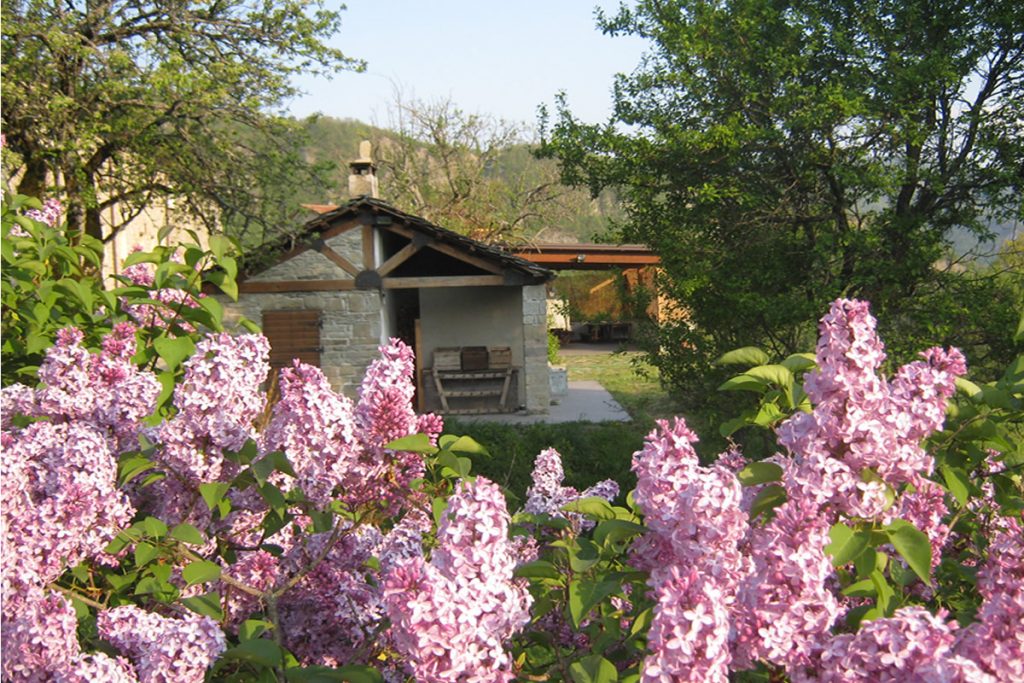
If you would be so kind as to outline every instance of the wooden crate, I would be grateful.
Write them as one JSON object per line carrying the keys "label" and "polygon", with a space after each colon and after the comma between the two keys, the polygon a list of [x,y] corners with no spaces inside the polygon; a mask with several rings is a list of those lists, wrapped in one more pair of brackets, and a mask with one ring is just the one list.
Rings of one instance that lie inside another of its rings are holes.
{"label": "wooden crate", "polygon": [[511,347],[489,347],[488,352],[490,369],[504,369],[510,367],[512,363]]}
{"label": "wooden crate", "polygon": [[488,369],[488,352],[487,347],[479,346],[462,347],[461,354],[461,370],[484,370]]}
{"label": "wooden crate", "polygon": [[439,347],[434,350],[433,355],[433,366],[436,370],[449,371],[462,369],[460,347]]}

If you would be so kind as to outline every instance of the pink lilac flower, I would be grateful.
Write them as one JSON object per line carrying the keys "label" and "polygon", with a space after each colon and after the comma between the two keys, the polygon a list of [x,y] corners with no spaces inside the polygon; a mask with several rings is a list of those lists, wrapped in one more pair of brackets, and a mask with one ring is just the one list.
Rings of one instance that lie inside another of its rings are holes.
{"label": "pink lilac flower", "polygon": [[14,434],[5,433],[2,467],[5,493],[3,512],[3,588],[6,599],[15,590],[28,585],[41,587],[58,578],[64,569],[97,554],[132,518],[134,511],[126,496],[117,488],[117,463],[103,434],[87,424],[76,422],[62,424],[36,422]]}
{"label": "pink lilac flower", "polygon": [[14,605],[11,604],[11,596],[5,589],[2,628],[3,636],[1,643],[3,680],[21,683],[45,683],[51,680],[56,673],[70,668],[80,652],[76,631],[77,621],[74,610],[69,602],[61,595],[45,591],[37,586],[22,591]]}
{"label": "pink lilac flower", "polygon": [[180,618],[170,618],[146,611],[134,605],[126,605],[99,612],[97,619],[97,625],[100,635],[128,657],[135,667],[141,683],[199,683],[205,679],[206,670],[226,648],[226,639],[216,622],[206,616],[190,615]]}
{"label": "pink lilac flower", "polygon": [[573,487],[563,486],[564,471],[560,454],[552,447],[538,454],[531,474],[532,484],[527,490],[527,500],[522,511],[533,514],[546,514],[551,516],[570,520],[576,529],[588,529],[594,526],[593,522],[584,518],[581,514],[564,512],[561,508],[570,503],[587,497],[599,497],[610,502],[619,494],[618,484],[611,480],[605,480],[598,483],[582,492]]}
{"label": "pink lilac flower", "polygon": [[184,364],[184,377],[175,389],[173,401],[178,413],[155,429],[151,437],[161,445],[156,458],[160,464],[181,479],[196,484],[220,479],[224,467],[232,468],[223,458],[223,451],[237,451],[250,439],[257,437],[254,423],[264,410],[265,400],[261,387],[269,372],[269,342],[261,335],[230,335],[221,333],[209,335],[197,344],[196,352]]}
{"label": "pink lilac flower", "polygon": [[67,670],[56,672],[53,683],[138,683],[139,679],[131,663],[124,657],[113,658],[101,651],[87,655],[81,656],[73,662]]}
{"label": "pink lilac flower", "polygon": [[[779,442],[794,455],[794,466],[787,471],[787,494],[811,498],[815,504],[858,517],[879,518],[890,506],[889,489],[905,483],[920,485],[933,468],[932,458],[920,447],[921,438],[942,427],[947,399],[954,393],[954,379],[967,370],[961,352],[932,349],[922,354],[925,359],[902,367],[890,384],[876,374],[885,355],[866,302],[838,299],[821,323],[817,355],[818,369],[805,376],[805,389],[815,406],[813,413],[798,413],[778,427]],[[863,477],[865,471],[873,472],[875,476]]]}
{"label": "pink lilac flower", "polygon": [[137,507],[171,524],[189,522],[203,529],[210,521],[209,511],[198,495],[198,485],[205,482],[228,481],[238,472],[239,466],[224,457],[225,451],[239,451],[249,439],[257,439],[256,422],[265,408],[265,397],[261,387],[269,372],[269,342],[261,335],[230,335],[221,333],[209,335],[197,344],[196,352],[184,364],[184,377],[175,389],[173,399],[177,413],[146,434],[157,447],[153,455],[154,462],[168,476],[134,493]]}
{"label": "pink lilac flower", "polygon": [[278,450],[284,451],[297,476],[297,483],[309,499],[320,507],[329,503],[335,490],[364,473],[353,467],[358,457],[354,411],[351,401],[333,391],[320,369],[296,361],[294,367],[282,369],[279,376],[280,400],[274,405],[272,419],[262,437],[262,450],[266,452]]}
{"label": "pink lilac flower", "polygon": [[1000,518],[998,530],[993,534],[988,550],[988,559],[978,575],[978,589],[983,601],[975,622],[961,632],[956,647],[957,653],[979,663],[984,670],[992,674],[1000,681],[1024,681],[1024,631],[1020,628],[1024,620],[1024,525],[1015,517]]}
{"label": "pink lilac flower", "polygon": [[60,201],[54,198],[50,198],[45,201],[40,209],[30,209],[25,212],[25,216],[31,219],[45,224],[50,227],[54,227],[59,223],[63,210],[62,206]]}
{"label": "pink lilac flower", "polygon": [[945,621],[944,614],[932,615],[922,607],[905,607],[896,611],[893,617],[864,622],[857,633],[836,636],[830,641],[822,654],[818,680],[822,683],[899,683],[905,682],[994,683],[997,679],[983,672],[976,663],[953,652],[956,623]]}
{"label": "pink lilac flower", "polygon": [[648,646],[653,653],[644,660],[641,681],[655,683],[708,683],[729,681],[728,670],[731,659],[728,644],[730,618],[722,588],[712,577],[704,575],[695,568],[687,570],[673,564],[655,590],[657,603],[654,609],[654,617],[648,637]]}
{"label": "pink lilac flower", "polygon": [[[181,307],[194,308],[200,307],[197,299],[187,290],[175,288],[165,288],[151,289],[155,283],[156,264],[148,262],[140,262],[124,268],[120,274],[132,284],[150,289],[149,294],[152,303],[138,303],[130,301],[127,297],[121,297],[121,309],[142,327],[154,327],[166,329],[174,336],[172,327],[176,326],[186,333],[196,332],[195,327],[180,317]],[[176,254],[171,258],[180,262],[180,257]],[[141,247],[137,247],[134,251],[141,251]]]}
{"label": "pink lilac flower", "polygon": [[461,481],[451,499],[437,534],[438,546],[429,562],[419,556],[399,563],[385,576],[384,606],[392,624],[391,637],[396,649],[406,658],[409,671],[417,680],[425,683],[456,682],[511,681],[514,677],[511,658],[506,650],[506,641],[529,621],[530,596],[521,580],[512,577],[517,560],[508,537],[509,517],[500,488],[480,476],[472,483]]}
{"label": "pink lilac flower", "polygon": [[391,339],[388,344],[380,347],[381,358],[373,361],[368,367],[359,391],[359,399],[355,409],[356,435],[361,447],[356,460],[351,466],[354,475],[346,489],[346,498],[355,505],[376,501],[393,513],[399,509],[408,495],[409,483],[424,474],[423,459],[418,453],[395,451],[385,448],[386,444],[399,438],[427,430],[428,437],[435,441],[442,424],[440,418],[424,418],[416,414],[411,405],[415,391],[414,376],[414,359],[412,350],[399,339]]}
{"label": "pink lilac flower", "polygon": [[753,566],[738,589],[734,612],[734,652],[738,668],[747,668],[761,659],[786,668],[792,676],[798,676],[803,668],[812,664],[816,649],[827,637],[840,612],[836,599],[828,588],[828,581],[833,572],[832,563],[823,550],[829,542],[828,533],[830,526],[810,500],[798,499],[788,501],[776,509],[772,520],[763,526],[753,527],[747,543]]}
{"label": "pink lilac flower", "polygon": [[380,584],[371,579],[367,563],[382,540],[379,531],[372,526],[346,529],[339,540],[324,554],[324,550],[331,537],[331,532],[309,533],[295,540],[281,558],[281,573],[286,576],[293,576],[303,568],[314,567],[302,580],[281,597],[278,606],[286,646],[302,661],[309,664],[337,666],[349,663],[372,648],[377,626],[383,618]]}
{"label": "pink lilac flower", "polygon": [[732,594],[738,581],[749,569],[737,546],[747,532],[747,515],[740,508],[742,489],[733,472],[721,466],[707,468],[700,465],[692,444],[697,438],[680,417],[673,422],[661,421],[633,458],[633,469],[638,479],[633,499],[643,511],[649,532],[635,541],[631,550],[636,565],[652,572],[652,585],[659,581],[658,574],[674,566],[698,566],[721,582],[726,596]]}
{"label": "pink lilac flower", "polygon": [[46,417],[56,422],[80,421],[91,425],[110,436],[112,446],[118,453],[138,447],[138,435],[144,419],[153,412],[161,386],[152,373],[139,370],[131,361],[136,347],[134,326],[120,322],[102,341],[102,351],[94,355],[82,347],[83,334],[75,328],[60,329],[54,346],[48,349],[38,372],[42,386],[30,394],[22,388],[5,387],[5,411],[8,406],[25,415]]}
{"label": "pink lilac flower", "polygon": [[633,469],[639,479],[633,495],[637,505],[644,513],[648,532],[633,542],[631,550],[635,565],[650,572],[649,584],[658,602],[651,628],[651,655],[645,660],[643,681],[692,680],[726,680],[731,654],[727,646],[730,628],[729,611],[742,578],[750,571],[750,563],[738,547],[748,530],[747,515],[741,508],[742,489],[734,473],[723,466],[701,467],[692,445],[698,438],[679,417],[672,424],[662,420],[647,438],[642,450],[633,455]]}

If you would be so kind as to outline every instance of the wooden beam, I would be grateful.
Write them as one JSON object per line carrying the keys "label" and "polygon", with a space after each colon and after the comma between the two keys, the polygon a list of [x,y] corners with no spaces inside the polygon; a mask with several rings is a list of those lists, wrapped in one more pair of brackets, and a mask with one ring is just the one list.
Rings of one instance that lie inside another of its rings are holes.
{"label": "wooden beam", "polygon": [[501,267],[485,259],[467,254],[449,245],[440,242],[434,241],[429,246],[434,249],[452,257],[489,272],[500,275],[504,272]]}
{"label": "wooden beam", "polygon": [[354,265],[327,245],[323,240],[319,240],[315,245],[317,251],[329,259],[335,264],[354,277],[361,271]]}
{"label": "wooden beam", "polygon": [[380,276],[385,276],[407,260],[413,255],[419,251],[421,247],[413,242],[404,247],[391,257],[384,262],[381,266],[376,269]]}
{"label": "wooden beam", "polygon": [[515,254],[520,257],[532,262],[549,268],[578,269],[595,269],[615,267],[638,267],[660,264],[660,259],[657,255],[639,254],[624,254],[590,253],[583,251],[575,253],[541,253],[522,251]]}
{"label": "wooden beam", "polygon": [[295,280],[293,281],[242,282],[238,285],[240,293],[273,293],[296,292],[327,291],[347,291],[355,289],[355,282],[351,280],[311,280],[305,281]]}
{"label": "wooden beam", "polygon": [[[431,239],[428,244],[429,247],[457,259],[481,269],[498,275],[504,272],[503,268],[486,259],[469,254],[447,244],[440,242],[435,239]],[[393,225],[385,228],[412,240],[415,235],[422,235],[422,234],[403,226]]]}
{"label": "wooden beam", "polygon": [[474,275],[470,276],[407,277],[384,277],[382,286],[386,289],[419,288],[455,287],[474,286],[499,286],[507,284],[505,278],[500,275]]}
{"label": "wooden beam", "polygon": [[374,241],[374,231],[372,225],[366,224],[362,226],[362,246],[363,270],[372,270],[376,268]]}

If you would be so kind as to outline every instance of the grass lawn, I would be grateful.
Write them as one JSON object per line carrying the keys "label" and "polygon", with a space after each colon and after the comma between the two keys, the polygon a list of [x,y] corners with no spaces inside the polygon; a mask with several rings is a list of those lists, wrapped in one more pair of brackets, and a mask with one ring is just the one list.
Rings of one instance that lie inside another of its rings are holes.
{"label": "grass lawn", "polygon": [[606,388],[635,421],[647,423],[652,426],[655,419],[669,418],[678,414],[681,406],[661,387],[657,369],[643,361],[643,353],[636,351],[620,351],[613,353],[574,354],[569,351],[561,355],[561,363],[568,368],[570,380],[596,380]]}
{"label": "grass lawn", "polygon": [[640,363],[640,352],[577,355],[569,353],[563,354],[561,361],[568,368],[570,380],[595,380],[601,383],[634,419],[627,423],[599,423],[579,422],[555,424],[512,425],[460,422],[455,418],[446,419],[446,433],[471,436],[490,450],[491,458],[475,462],[473,471],[497,482],[506,488],[510,509],[514,511],[524,502],[534,459],[541,450],[554,446],[562,456],[566,475],[565,484],[582,489],[608,477],[618,482],[623,494],[635,486],[635,479],[630,470],[632,454],[642,446],[643,440],[653,427],[655,419],[676,415],[678,406],[660,386],[655,368]]}

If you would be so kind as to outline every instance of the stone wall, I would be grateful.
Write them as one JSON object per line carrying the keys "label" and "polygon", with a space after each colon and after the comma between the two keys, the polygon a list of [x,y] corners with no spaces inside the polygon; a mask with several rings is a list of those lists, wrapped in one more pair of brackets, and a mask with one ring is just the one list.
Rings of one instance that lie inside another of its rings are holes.
{"label": "stone wall", "polygon": [[334,389],[354,398],[367,366],[377,357],[381,337],[380,294],[375,291],[346,291],[342,292],[310,292],[266,294],[262,293],[243,293],[237,302],[224,301],[226,323],[235,322],[241,315],[261,325],[263,311],[298,310],[319,310],[321,314],[321,368]]}
{"label": "stone wall", "polygon": [[[317,251],[310,249],[288,260],[276,265],[249,278],[252,282],[264,282],[286,280],[346,280],[353,279],[351,275]],[[362,259],[361,230],[356,228],[326,241],[329,247],[344,257],[357,268],[363,269]]]}
{"label": "stone wall", "polygon": [[546,288],[544,284],[526,286],[522,287],[522,315],[524,335],[524,384],[527,411],[533,413],[547,413],[550,405],[550,388],[547,355],[547,315]]}

